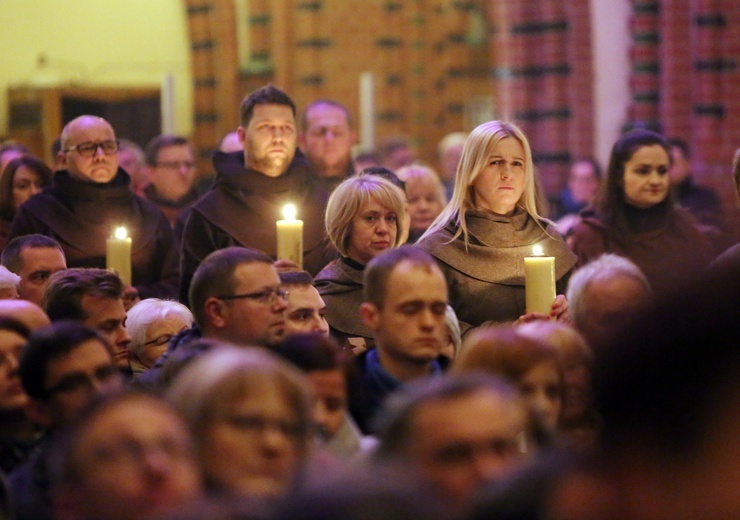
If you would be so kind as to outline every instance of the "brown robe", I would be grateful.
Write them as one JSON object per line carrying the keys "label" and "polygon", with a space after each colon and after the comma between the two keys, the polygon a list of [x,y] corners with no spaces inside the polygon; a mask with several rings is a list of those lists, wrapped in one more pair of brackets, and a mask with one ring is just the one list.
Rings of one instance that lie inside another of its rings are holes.
{"label": "brown robe", "polygon": [[513,322],[525,313],[524,258],[531,255],[535,244],[541,245],[545,256],[554,256],[557,294],[563,293],[576,259],[554,227],[546,221],[541,221],[542,227],[525,211],[517,209],[514,215],[509,217],[482,211],[468,211],[466,218],[470,242],[466,251],[462,236],[452,240],[456,229],[452,222],[444,228],[418,241],[415,245],[428,252],[436,258],[448,281],[450,302],[458,317],[463,335],[473,327],[498,323]]}

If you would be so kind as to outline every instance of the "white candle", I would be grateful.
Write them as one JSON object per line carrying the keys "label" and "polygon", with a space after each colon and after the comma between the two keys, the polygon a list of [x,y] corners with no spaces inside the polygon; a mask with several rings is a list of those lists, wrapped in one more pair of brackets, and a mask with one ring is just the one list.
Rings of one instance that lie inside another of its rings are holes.
{"label": "white candle", "polygon": [[292,204],[287,204],[283,209],[284,220],[277,220],[277,258],[291,261],[296,264],[302,269],[303,261],[303,221],[295,219],[296,213],[296,207]]}
{"label": "white candle", "polygon": [[115,272],[125,285],[131,285],[132,281],[131,266],[131,251],[132,239],[128,236],[127,231],[124,227],[117,227],[114,233],[114,236],[106,240],[106,265],[107,269]]}
{"label": "white candle", "polygon": [[525,286],[526,312],[540,312],[550,315],[556,295],[555,282],[554,257],[549,257],[543,256],[542,246],[536,244],[533,248],[533,255],[524,259],[525,265]]}

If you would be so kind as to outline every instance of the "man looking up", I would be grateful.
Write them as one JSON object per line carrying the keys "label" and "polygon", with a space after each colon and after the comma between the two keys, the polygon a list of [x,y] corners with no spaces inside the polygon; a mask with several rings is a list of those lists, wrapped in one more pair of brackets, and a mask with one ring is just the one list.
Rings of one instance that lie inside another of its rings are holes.
{"label": "man looking up", "polygon": [[374,333],[375,347],[356,358],[362,373],[362,385],[351,399],[351,412],[364,432],[369,430],[369,422],[387,395],[409,381],[442,372],[442,368],[437,360],[447,342],[447,333],[445,317],[448,294],[445,278],[434,259],[424,251],[410,246],[404,246],[381,253],[369,262],[364,273],[364,300],[360,309],[362,320]]}
{"label": "man looking up", "polygon": [[60,162],[66,169],[55,172],[52,186],[22,205],[14,219],[8,239],[35,233],[55,238],[64,250],[68,267],[89,267],[104,268],[106,264],[106,241],[118,226],[124,226],[132,240],[132,284],[142,298],[155,297],[173,297],[176,293],[178,274],[178,259],[176,243],[167,219],[157,207],[130,192],[130,176],[118,165],[119,144],[112,127],[105,119],[85,114],[66,124],[61,135],[61,149],[58,156]]}
{"label": "man looking up", "polygon": [[173,135],[160,135],[153,138],[147,145],[145,152],[145,159],[146,163],[145,172],[149,184],[142,190],[145,198],[156,205],[168,218],[170,225],[174,227],[178,215],[198,199],[198,195],[193,186],[197,177],[196,163],[193,148],[186,138]]}
{"label": "man looking up", "polygon": [[193,274],[199,263],[211,252],[228,246],[241,246],[259,249],[274,258],[277,252],[276,221],[282,218],[282,207],[290,202],[298,208],[298,218],[303,219],[304,268],[314,276],[331,259],[327,254],[328,243],[325,237],[323,212],[328,193],[312,176],[305,160],[295,157],[296,145],[295,104],[286,93],[269,84],[253,92],[242,102],[240,124],[237,132],[245,150],[228,153],[215,152],[213,162],[217,175],[214,188],[193,205],[183,233],[182,246],[182,275],[180,287],[180,299],[185,301]]}
{"label": "man looking up", "polygon": [[308,159],[313,169],[313,173],[324,182],[328,189],[332,189],[348,176],[354,173],[351,157],[351,148],[356,142],[356,133],[353,128],[349,110],[343,105],[335,101],[324,99],[312,102],[305,110],[301,120],[301,131],[298,137],[298,141],[301,149]]}
{"label": "man looking up", "polygon": [[19,293],[19,298],[30,301],[40,306],[42,304],[43,294],[48,284],[50,276],[57,272],[67,268],[65,255],[60,245],[52,238],[37,234],[33,234],[17,237],[7,244],[2,253],[0,263],[21,278],[18,289]]}

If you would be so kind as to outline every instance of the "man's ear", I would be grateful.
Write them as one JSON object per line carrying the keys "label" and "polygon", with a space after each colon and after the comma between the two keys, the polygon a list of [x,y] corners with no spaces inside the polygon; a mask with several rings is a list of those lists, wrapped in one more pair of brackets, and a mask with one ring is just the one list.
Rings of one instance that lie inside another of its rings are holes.
{"label": "man's ear", "polygon": [[364,324],[370,328],[371,330],[376,331],[378,326],[379,318],[379,311],[375,304],[368,302],[363,302],[360,307],[360,315]]}
{"label": "man's ear", "polygon": [[228,322],[228,309],[222,300],[212,297],[206,300],[204,304],[205,315],[210,326],[219,329],[224,328]]}
{"label": "man's ear", "polygon": [[24,408],[24,412],[30,421],[46,429],[53,427],[54,419],[49,406],[46,402],[30,397]]}
{"label": "man's ear", "polygon": [[243,148],[245,147],[246,133],[246,129],[242,126],[240,125],[236,130],[239,143],[241,144]]}
{"label": "man's ear", "polygon": [[304,131],[302,131],[298,133],[297,138],[297,144],[300,149],[305,152],[305,142],[306,144],[305,135],[306,135]]}

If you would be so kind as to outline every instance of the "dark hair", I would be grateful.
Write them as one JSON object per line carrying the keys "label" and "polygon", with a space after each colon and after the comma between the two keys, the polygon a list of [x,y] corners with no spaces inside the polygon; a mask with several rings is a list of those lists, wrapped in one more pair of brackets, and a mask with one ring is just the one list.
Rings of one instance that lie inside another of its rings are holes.
{"label": "dark hair", "polygon": [[28,147],[19,143],[10,142],[6,144],[0,145],[0,161],[5,153],[13,151],[18,152],[24,154],[29,154],[31,153]]}
{"label": "dark hair", "polygon": [[346,117],[347,123],[350,129],[353,125],[351,114],[348,108],[342,104],[336,101],[328,99],[319,99],[306,106],[302,113],[300,122],[301,126],[301,130],[305,131],[308,130],[308,114],[312,108],[322,105],[328,105],[339,109],[343,111]]}
{"label": "dark hair", "polygon": [[105,269],[83,268],[71,268],[54,273],[50,278],[49,284],[44,292],[42,306],[52,321],[65,320],[84,321],[88,316],[82,307],[82,298],[87,295],[113,299],[118,299],[122,297],[124,286],[118,275]]}
{"label": "dark hair", "polygon": [[388,280],[397,265],[404,261],[408,261],[415,266],[430,268],[440,270],[434,258],[428,253],[416,247],[408,245],[403,245],[399,247],[388,250],[373,258],[366,267],[363,277],[363,300],[374,304],[377,308],[381,308],[386,297]]}
{"label": "dark hair", "polygon": [[20,253],[27,249],[46,248],[57,248],[64,256],[64,252],[59,243],[54,238],[39,234],[32,234],[19,236],[11,240],[4,248],[0,257],[0,263],[14,273],[18,274],[24,268]]}
{"label": "dark hair", "polygon": [[255,106],[261,104],[272,104],[285,105],[291,108],[294,118],[296,114],[296,107],[294,101],[283,91],[271,84],[269,84],[250,93],[242,102],[240,109],[240,125],[245,128],[248,126],[253,116]]}
{"label": "dark hair", "polygon": [[51,185],[53,175],[51,170],[42,160],[30,155],[25,155],[9,161],[0,179],[0,218],[7,221],[12,221],[16,211],[13,205],[13,185],[16,172],[20,167],[25,167],[34,172],[39,178],[44,187]]}
{"label": "dark hair", "polygon": [[0,316],[0,330],[12,331],[20,335],[24,338],[27,339],[31,333],[30,329],[27,325],[20,321],[12,317],[8,316]]}
{"label": "dark hair", "polygon": [[44,399],[48,397],[48,392],[45,386],[48,365],[52,361],[67,355],[83,342],[90,340],[98,340],[103,348],[110,352],[107,341],[96,331],[79,323],[67,321],[59,321],[32,333],[21,353],[19,364],[19,375],[24,389],[31,398]]}
{"label": "dark hair", "polygon": [[235,271],[240,265],[258,262],[272,265],[273,261],[269,256],[258,250],[241,247],[229,247],[212,252],[203,260],[194,273],[189,292],[189,298],[190,308],[193,313],[195,321],[202,330],[207,323],[205,312],[205,302],[209,298],[230,293],[233,285],[233,276]]}
{"label": "dark hair", "polygon": [[302,286],[313,286],[313,278],[308,272],[304,271],[279,271],[279,277],[283,285]]}
{"label": "dark hair", "polygon": [[146,146],[144,153],[145,153],[145,163],[150,166],[156,166],[158,161],[158,156],[161,149],[173,146],[187,146],[192,147],[188,140],[184,136],[166,135],[159,135],[151,139]]}
{"label": "dark hair", "polygon": [[[668,144],[664,137],[650,130],[638,129],[627,132],[613,145],[607,170],[606,179],[602,184],[595,204],[603,220],[607,223],[614,226],[618,229],[626,230],[626,204],[623,184],[625,165],[632,157],[639,148],[647,146],[658,145],[664,149],[670,161],[670,153]],[[672,207],[673,203],[670,194],[658,205],[667,208]]]}
{"label": "dark hair", "polygon": [[358,175],[363,176],[369,175],[373,175],[381,177],[389,181],[399,188],[405,192],[405,182],[400,179],[394,172],[387,168],[380,166],[371,166],[363,169]]}
{"label": "dark hair", "polygon": [[334,339],[320,334],[295,334],[284,339],[273,349],[275,353],[296,366],[304,372],[344,369],[346,361],[339,346]]}

